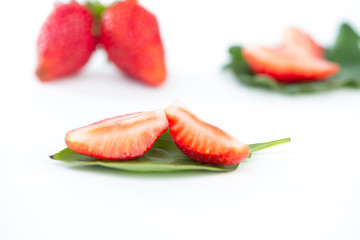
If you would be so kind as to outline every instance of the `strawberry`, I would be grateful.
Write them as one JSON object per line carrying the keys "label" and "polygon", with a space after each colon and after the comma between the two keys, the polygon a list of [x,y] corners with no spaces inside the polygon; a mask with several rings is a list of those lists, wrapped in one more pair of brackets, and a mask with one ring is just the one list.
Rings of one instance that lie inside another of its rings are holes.
{"label": "strawberry", "polygon": [[304,54],[299,54],[296,52],[280,48],[271,48],[260,46],[253,46],[249,47],[246,47],[241,50],[244,58],[253,72],[257,74],[266,74],[281,82],[286,82],[290,83],[304,81],[316,81],[325,79],[335,74],[339,71],[339,65],[319,58]]}
{"label": "strawberry", "polygon": [[49,81],[64,76],[72,74],[79,70],[87,62],[95,48],[97,42],[95,38],[92,34],[93,18],[89,11],[83,6],[75,2],[64,4],[56,4],[55,8],[42,27],[37,42],[37,47],[38,63],[36,69],[36,74],[41,81]]}
{"label": "strawberry", "polygon": [[135,113],[111,118],[100,121],[87,126],[70,131],[66,135],[65,140],[68,147],[75,152],[97,158],[112,160],[125,160],[134,158],[142,155],[146,153],[160,136],[168,127],[168,123],[165,115],[164,110],[154,110],[154,111]]}
{"label": "strawberry", "polygon": [[173,140],[181,151],[188,156],[193,159],[201,162],[217,164],[225,164],[227,165],[236,164],[248,157],[249,153],[249,146],[240,142],[222,130],[199,119],[184,106],[180,102],[176,102],[165,109],[170,129],[169,131]]}
{"label": "strawberry", "polygon": [[103,12],[101,24],[101,42],[108,54],[109,59],[115,63],[123,72],[132,77],[150,85],[155,86],[162,84],[165,80],[166,76],[166,72],[164,56],[164,51],[160,35],[156,17],[133,0],[125,0],[127,1],[116,2]]}
{"label": "strawberry", "polygon": [[323,48],[318,45],[311,37],[299,29],[298,29],[294,27],[287,27],[284,31],[283,40],[284,42],[282,46],[285,50],[291,51],[297,54],[304,55],[308,55],[319,58],[324,58],[324,52]]}

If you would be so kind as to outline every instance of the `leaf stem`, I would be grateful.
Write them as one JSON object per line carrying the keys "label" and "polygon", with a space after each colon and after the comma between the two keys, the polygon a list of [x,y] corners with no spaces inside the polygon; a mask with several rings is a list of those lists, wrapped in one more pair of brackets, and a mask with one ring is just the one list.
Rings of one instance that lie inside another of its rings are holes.
{"label": "leaf stem", "polygon": [[256,152],[262,150],[266,148],[272,147],[280,144],[292,142],[290,138],[283,138],[278,140],[267,142],[262,143],[250,144],[249,145],[251,153]]}

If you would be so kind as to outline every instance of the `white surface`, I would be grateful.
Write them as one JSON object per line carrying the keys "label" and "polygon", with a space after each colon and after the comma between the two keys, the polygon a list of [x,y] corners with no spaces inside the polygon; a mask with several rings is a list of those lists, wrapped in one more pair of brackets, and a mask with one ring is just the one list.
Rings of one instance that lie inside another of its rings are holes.
{"label": "white surface", "polygon": [[[319,94],[292,97],[245,87],[220,69],[228,60],[227,47],[234,43],[240,44],[253,42],[278,43],[283,26],[291,24],[302,27],[323,44],[331,44],[340,22],[346,18],[360,30],[359,5],[356,1],[246,1],[176,1],[142,0],[143,4],[158,15],[167,55],[169,74],[166,84],[159,88],[151,88],[130,80],[120,74],[113,65],[107,63],[105,54],[100,50],[78,75],[47,84],[41,83],[34,77],[35,55],[35,41],[41,24],[52,8],[53,1],[8,1],[2,4],[3,10],[0,16],[0,69],[1,73],[0,102],[1,117],[0,132],[1,157],[0,174],[0,240],[29,239],[249,239],[301,239],[360,240],[360,156],[359,152],[360,134],[360,90],[343,89]],[[65,131],[108,117],[138,111],[164,107],[179,98],[203,119],[218,126],[244,142],[251,143],[291,137],[292,143],[263,151],[239,166],[236,171],[229,173],[205,173],[137,174],[99,168],[76,168],[51,160],[47,157],[65,147],[64,138]]]}

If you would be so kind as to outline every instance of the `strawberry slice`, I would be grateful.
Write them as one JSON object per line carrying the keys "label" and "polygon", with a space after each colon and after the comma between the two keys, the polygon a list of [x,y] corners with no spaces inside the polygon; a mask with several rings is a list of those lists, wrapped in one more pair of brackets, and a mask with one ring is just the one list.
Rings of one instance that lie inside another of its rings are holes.
{"label": "strawberry slice", "polygon": [[236,164],[248,157],[249,153],[249,148],[247,144],[242,143],[220,129],[199,119],[193,114],[182,104],[178,102],[175,102],[168,107],[165,111],[169,123],[170,133],[173,140],[182,152],[191,158],[200,162],[231,165],[232,164]]}
{"label": "strawberry slice", "polygon": [[282,47],[288,51],[290,51],[300,55],[304,55],[311,56],[324,59],[324,52],[323,48],[318,45],[311,37],[299,29],[290,26],[284,29],[283,38],[284,42],[282,46]]}
{"label": "strawberry slice", "polygon": [[261,74],[266,74],[281,82],[287,82],[316,81],[325,79],[335,74],[339,71],[339,65],[319,58],[303,54],[299,54],[283,49],[278,49],[259,46],[251,46],[242,48],[242,53],[244,58],[254,73]]}
{"label": "strawberry slice", "polygon": [[168,127],[167,119],[163,110],[153,110],[155,111],[142,112],[119,116],[103,120],[68,132],[65,139],[67,146],[72,150],[78,153],[101,159],[116,160],[125,160],[134,158],[145,154],[152,146],[162,133],[166,131]]}

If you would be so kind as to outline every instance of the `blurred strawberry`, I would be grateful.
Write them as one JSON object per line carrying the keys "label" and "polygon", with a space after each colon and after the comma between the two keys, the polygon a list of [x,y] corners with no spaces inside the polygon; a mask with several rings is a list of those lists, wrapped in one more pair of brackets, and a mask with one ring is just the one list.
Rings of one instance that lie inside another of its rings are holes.
{"label": "blurred strawberry", "polygon": [[36,74],[41,81],[50,81],[57,78],[75,73],[77,71],[87,62],[95,48],[97,42],[92,33],[94,19],[90,12],[83,6],[75,2],[73,2],[66,4],[56,4],[55,8],[42,27],[38,39],[37,44],[38,64],[36,68]]}
{"label": "blurred strawberry", "polygon": [[270,76],[279,82],[284,82],[291,83],[300,82],[319,81],[324,80],[336,74],[340,70],[340,66],[337,64],[326,60],[324,53],[324,49],[319,45],[308,35],[304,32],[294,27],[288,27],[284,30],[283,43],[277,48],[272,48],[258,45],[245,47],[242,50],[243,57],[254,74],[265,74]]}
{"label": "blurred strawberry", "polygon": [[250,68],[255,74],[265,74],[271,76],[279,82],[285,82],[292,83],[306,81],[316,81],[323,80],[337,73],[340,68],[338,64],[307,54],[299,54],[296,52],[285,49],[278,49],[255,45],[242,48],[242,52],[243,56]]}
{"label": "blurred strawberry", "polygon": [[166,71],[163,46],[160,36],[157,20],[155,16],[137,3],[131,0],[116,2],[103,12],[101,23],[101,42],[108,53],[109,59],[115,63],[123,72],[132,77],[153,86],[161,85],[165,80],[166,76]]}
{"label": "blurred strawberry", "polygon": [[316,43],[309,35],[297,28],[288,26],[290,27],[285,28],[283,36],[283,49],[286,49],[287,51],[291,51],[299,55],[307,55],[319,58],[324,58],[324,52],[323,48]]}

